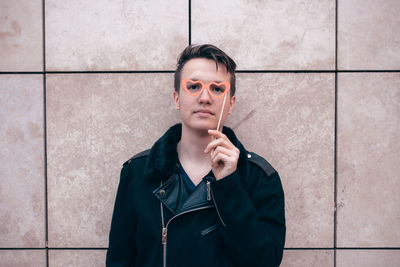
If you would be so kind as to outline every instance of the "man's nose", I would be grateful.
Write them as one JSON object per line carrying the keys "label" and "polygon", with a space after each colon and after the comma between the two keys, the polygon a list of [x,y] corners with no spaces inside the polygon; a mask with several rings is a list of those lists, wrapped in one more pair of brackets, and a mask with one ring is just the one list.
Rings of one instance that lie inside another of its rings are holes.
{"label": "man's nose", "polygon": [[201,92],[200,97],[199,99],[200,103],[211,103],[212,101],[212,97],[207,89],[208,88],[203,88],[205,89]]}

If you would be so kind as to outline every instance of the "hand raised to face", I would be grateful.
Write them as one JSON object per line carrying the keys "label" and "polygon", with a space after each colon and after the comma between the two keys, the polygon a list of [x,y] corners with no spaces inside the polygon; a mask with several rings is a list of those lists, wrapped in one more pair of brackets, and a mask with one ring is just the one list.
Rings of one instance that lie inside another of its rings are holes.
{"label": "hand raised to face", "polygon": [[215,138],[209,143],[204,151],[206,153],[211,153],[212,165],[212,170],[216,179],[218,180],[223,178],[231,174],[236,170],[240,152],[239,149],[232,144],[226,135],[216,130],[208,130],[209,134]]}

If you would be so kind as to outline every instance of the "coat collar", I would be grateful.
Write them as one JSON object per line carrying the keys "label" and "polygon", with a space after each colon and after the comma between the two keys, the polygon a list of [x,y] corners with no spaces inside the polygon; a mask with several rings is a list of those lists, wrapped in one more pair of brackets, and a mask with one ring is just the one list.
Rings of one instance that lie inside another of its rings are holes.
{"label": "coat collar", "polygon": [[[145,168],[144,178],[149,181],[165,181],[173,175],[171,174],[178,172],[177,165],[178,162],[177,145],[181,138],[182,124],[176,124],[167,130],[167,132],[155,143],[151,149],[150,149]],[[245,153],[246,155],[246,150],[237,138],[232,129],[224,126],[222,131],[229,139],[240,151],[238,166],[243,166],[246,160]]]}

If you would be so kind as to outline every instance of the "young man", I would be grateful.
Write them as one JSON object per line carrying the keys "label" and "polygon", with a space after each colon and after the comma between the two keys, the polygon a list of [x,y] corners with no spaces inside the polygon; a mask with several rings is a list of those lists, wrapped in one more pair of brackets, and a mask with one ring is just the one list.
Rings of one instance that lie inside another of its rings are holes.
{"label": "young man", "polygon": [[176,108],[180,113],[182,123],[171,127],[149,150],[139,153],[126,162],[123,166],[113,214],[106,262],[107,266],[168,266],[173,267],[186,266],[278,266],[282,259],[285,235],[284,196],[279,175],[268,162],[256,154],[246,151],[231,129],[221,126],[234,107],[236,99],[235,92],[235,71],[236,65],[232,59],[217,47],[211,45],[187,46],[180,56],[175,73],[175,90],[173,95]]}

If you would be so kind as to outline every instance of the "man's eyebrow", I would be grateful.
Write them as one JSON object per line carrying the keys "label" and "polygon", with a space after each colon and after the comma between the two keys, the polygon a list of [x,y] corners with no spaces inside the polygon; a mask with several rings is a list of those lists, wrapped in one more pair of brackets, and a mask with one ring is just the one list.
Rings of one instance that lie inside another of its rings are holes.
{"label": "man's eyebrow", "polygon": [[[202,81],[202,80],[195,77],[191,78],[189,78],[193,81]],[[220,83],[224,81],[219,80],[215,80],[211,82]]]}

